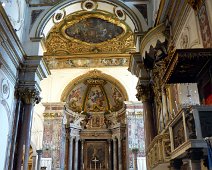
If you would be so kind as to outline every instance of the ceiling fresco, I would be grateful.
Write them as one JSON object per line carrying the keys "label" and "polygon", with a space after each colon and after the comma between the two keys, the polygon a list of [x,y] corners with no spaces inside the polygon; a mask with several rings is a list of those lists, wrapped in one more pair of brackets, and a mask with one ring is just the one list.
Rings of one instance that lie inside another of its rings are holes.
{"label": "ceiling fresco", "polygon": [[77,84],[75,88],[71,90],[69,94],[66,102],[67,102],[69,109],[75,112],[83,112],[81,111],[96,113],[102,112],[113,111],[113,112],[118,111],[123,108],[123,102],[125,99],[119,88],[110,82],[99,78],[91,78],[93,79],[88,78],[88,79],[81,83]]}
{"label": "ceiling fresco", "polygon": [[65,30],[66,34],[72,38],[77,39],[83,42],[92,43],[100,43],[116,37],[124,32],[123,28],[116,25],[100,18],[90,17],[92,18],[86,18],[75,24],[69,27]]}
{"label": "ceiling fresco", "polygon": [[67,92],[66,102],[69,109],[75,112],[82,113],[80,112],[95,113],[117,112],[120,110],[124,107],[124,101],[126,101],[126,95],[124,94],[122,89],[115,83],[107,79],[102,78],[98,76],[91,77],[89,76],[87,77],[82,79],[73,84],[68,93]]}

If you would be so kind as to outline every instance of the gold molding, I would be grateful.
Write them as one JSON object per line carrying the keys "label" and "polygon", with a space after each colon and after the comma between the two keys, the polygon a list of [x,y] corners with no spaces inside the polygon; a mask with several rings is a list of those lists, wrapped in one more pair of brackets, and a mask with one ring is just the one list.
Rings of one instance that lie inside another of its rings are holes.
{"label": "gold molding", "polygon": [[154,25],[158,25],[160,20],[160,18],[164,9],[163,9],[165,4],[165,0],[161,0],[158,11],[158,14],[155,22],[156,24]]}
{"label": "gold molding", "polygon": [[[113,14],[98,10],[99,11],[95,11],[95,13],[86,11],[77,12],[73,14],[67,16],[59,23],[54,26],[50,31],[45,42],[46,48],[47,50],[44,55],[63,55],[84,54],[95,54],[110,53],[127,53],[135,51],[135,47],[133,33],[128,25],[126,25],[124,21],[122,21],[118,20],[116,16]],[[116,25],[117,26],[121,27],[124,31],[119,35],[118,36],[100,43],[90,43],[84,42],[78,39],[75,39],[69,36],[65,33],[65,30],[69,27],[75,24],[76,24],[84,19],[90,18],[92,17],[99,18]]]}

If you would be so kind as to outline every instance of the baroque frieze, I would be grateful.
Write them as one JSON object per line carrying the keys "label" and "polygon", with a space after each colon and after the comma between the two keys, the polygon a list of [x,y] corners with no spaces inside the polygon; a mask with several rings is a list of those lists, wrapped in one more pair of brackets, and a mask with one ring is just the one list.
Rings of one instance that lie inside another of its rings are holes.
{"label": "baroque frieze", "polygon": [[118,57],[120,56],[98,57],[92,58],[87,56],[83,57],[83,56],[75,58],[76,57],[62,57],[60,56],[56,57],[50,56],[44,56],[45,60],[50,70],[51,69],[55,69],[72,68],[77,68],[82,67],[80,68],[95,67],[117,67],[115,66],[121,67],[119,66],[127,67],[129,64],[129,58],[128,56]]}
{"label": "baroque frieze", "polygon": [[[73,14],[65,17],[64,20],[54,26],[47,37],[45,43],[47,51],[46,51],[45,55],[67,55],[76,54],[107,53],[127,53],[135,50],[133,34],[129,27],[122,21],[118,19],[112,15],[98,10],[95,14],[90,12],[86,12],[82,12]],[[95,26],[97,20],[99,24]],[[116,30],[114,35],[112,32]]]}
{"label": "baroque frieze", "polygon": [[63,117],[63,113],[61,112],[46,112],[44,113],[43,114],[43,115],[45,119],[49,119],[62,118]]}

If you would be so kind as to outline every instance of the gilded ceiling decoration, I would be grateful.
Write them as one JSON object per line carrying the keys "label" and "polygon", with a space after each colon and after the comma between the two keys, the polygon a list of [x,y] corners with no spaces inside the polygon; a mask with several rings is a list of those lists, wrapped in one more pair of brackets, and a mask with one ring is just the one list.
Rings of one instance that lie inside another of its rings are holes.
{"label": "gilded ceiling decoration", "polygon": [[133,34],[129,27],[122,21],[118,19],[115,15],[100,11],[92,12],[84,11],[82,12],[78,12],[71,15],[66,16],[62,21],[57,24],[52,28],[45,41],[46,51],[44,56],[51,56],[56,55],[60,56],[62,55],[85,54],[92,54],[96,53],[98,54],[105,53],[103,54],[112,53],[125,53],[134,52],[135,50]]}
{"label": "gilded ceiling decoration", "polygon": [[103,77],[106,76],[102,73],[96,70],[94,70],[82,77],[80,77],[72,82],[70,87],[67,89],[66,96],[64,96],[64,100],[65,100],[69,109],[75,112],[81,113],[79,112],[96,113],[117,112],[122,109],[123,109],[124,105],[124,103],[123,103],[127,98],[125,94],[119,84],[113,80],[108,80],[110,79]]}

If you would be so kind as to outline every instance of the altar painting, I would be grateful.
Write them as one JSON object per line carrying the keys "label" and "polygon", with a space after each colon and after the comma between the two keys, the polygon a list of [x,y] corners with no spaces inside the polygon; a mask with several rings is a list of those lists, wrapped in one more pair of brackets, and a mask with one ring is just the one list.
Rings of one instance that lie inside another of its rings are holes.
{"label": "altar painting", "polygon": [[108,146],[106,141],[87,141],[85,144],[85,163],[86,170],[106,170],[108,166]]}
{"label": "altar painting", "polygon": [[112,39],[116,37],[124,32],[123,28],[116,25],[105,20],[99,18],[91,17],[92,18],[88,18],[84,19],[77,23],[67,28],[65,32],[69,37],[80,40],[80,41],[90,43],[99,43]]}

